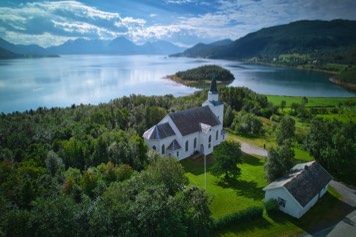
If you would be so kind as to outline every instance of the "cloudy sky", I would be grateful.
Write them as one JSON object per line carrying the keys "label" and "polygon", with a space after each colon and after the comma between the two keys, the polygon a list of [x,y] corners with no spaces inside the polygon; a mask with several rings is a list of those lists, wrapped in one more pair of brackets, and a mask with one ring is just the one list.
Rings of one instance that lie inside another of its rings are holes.
{"label": "cloudy sky", "polygon": [[347,19],[356,20],[356,0],[214,0],[82,0],[47,0],[43,1],[25,0],[0,0],[0,37],[13,43],[20,44],[36,44],[46,47],[60,44],[70,39],[82,38],[93,39],[112,39],[116,37],[123,36],[137,43],[142,43],[150,40],[163,39],[182,46],[191,46],[199,42],[210,42],[226,38],[235,39],[262,28],[304,19],[318,19],[322,20],[341,19]]}

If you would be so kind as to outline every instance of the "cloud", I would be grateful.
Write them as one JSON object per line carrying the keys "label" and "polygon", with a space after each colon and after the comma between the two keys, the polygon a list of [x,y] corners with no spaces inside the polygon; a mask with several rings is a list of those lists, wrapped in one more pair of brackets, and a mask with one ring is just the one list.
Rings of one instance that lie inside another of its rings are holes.
{"label": "cloud", "polygon": [[180,4],[178,5],[186,4],[194,2],[193,0],[166,0],[166,3],[171,4]]}
{"label": "cloud", "polygon": [[178,42],[182,45],[192,45],[198,42],[209,42],[224,38],[237,39],[251,32],[270,26],[289,23],[289,22],[304,19],[317,19],[328,20],[337,18],[356,19],[355,11],[356,7],[356,0],[341,0],[336,3],[332,0],[224,0],[208,1],[186,0],[167,0],[150,2],[142,0],[132,1],[120,1],[119,5],[108,1],[59,1],[43,1],[13,5],[0,4],[0,36],[14,43],[28,44],[36,42],[42,46],[48,46],[62,43],[67,39],[83,38],[94,39],[111,39],[123,35],[139,43],[152,39],[163,39]]}
{"label": "cloud", "polygon": [[[95,8],[76,1],[57,1],[55,2],[41,2],[20,4],[15,7],[0,7],[0,24],[5,30],[0,30],[0,36],[14,43],[23,44],[34,43],[38,38],[38,44],[45,47],[53,45],[57,43],[63,43],[62,40],[69,38],[76,38],[81,37],[86,38],[111,39],[124,34],[128,34],[133,28],[141,27],[145,24],[145,20],[139,18],[127,17],[122,17],[117,13],[102,11]],[[58,36],[61,40],[52,41],[52,39]],[[47,36],[48,40],[44,40]]]}

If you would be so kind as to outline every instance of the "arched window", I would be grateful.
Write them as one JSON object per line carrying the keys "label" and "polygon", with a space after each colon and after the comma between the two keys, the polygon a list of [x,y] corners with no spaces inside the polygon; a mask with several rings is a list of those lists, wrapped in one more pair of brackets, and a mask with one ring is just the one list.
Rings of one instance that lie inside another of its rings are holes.
{"label": "arched window", "polygon": [[209,140],[208,140],[210,144],[211,140],[211,134],[209,137]]}
{"label": "arched window", "polygon": [[218,140],[218,129],[216,132],[216,140]]}
{"label": "arched window", "polygon": [[165,154],[165,145],[163,143],[161,153],[164,154]]}
{"label": "arched window", "polygon": [[156,151],[156,147],[155,145],[151,148]]}
{"label": "arched window", "polygon": [[196,149],[197,145],[197,138],[194,138],[194,149]]}
{"label": "arched window", "polygon": [[188,151],[189,146],[188,148],[189,143],[188,145],[188,139],[185,144],[185,151]]}

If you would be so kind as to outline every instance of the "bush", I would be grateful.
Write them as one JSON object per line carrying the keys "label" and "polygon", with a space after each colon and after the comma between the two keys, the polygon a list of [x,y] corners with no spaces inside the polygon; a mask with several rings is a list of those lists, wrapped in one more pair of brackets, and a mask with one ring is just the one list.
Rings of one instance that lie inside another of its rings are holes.
{"label": "bush", "polygon": [[278,203],[276,199],[269,199],[268,201],[264,203],[264,206],[266,211],[268,215],[270,215],[277,212],[279,208],[279,207]]}
{"label": "bush", "polygon": [[220,230],[231,225],[254,220],[258,218],[261,218],[263,214],[263,208],[261,207],[251,207],[244,210],[231,214],[219,219],[215,220],[212,229],[219,230]]}

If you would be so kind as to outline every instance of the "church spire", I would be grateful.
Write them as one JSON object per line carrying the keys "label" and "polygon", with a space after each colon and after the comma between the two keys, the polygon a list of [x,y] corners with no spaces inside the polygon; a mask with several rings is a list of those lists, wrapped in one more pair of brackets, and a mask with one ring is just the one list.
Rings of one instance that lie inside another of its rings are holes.
{"label": "church spire", "polygon": [[218,93],[217,86],[216,77],[215,79],[215,74],[213,74],[212,77],[212,79],[210,87],[210,92],[215,94]]}

